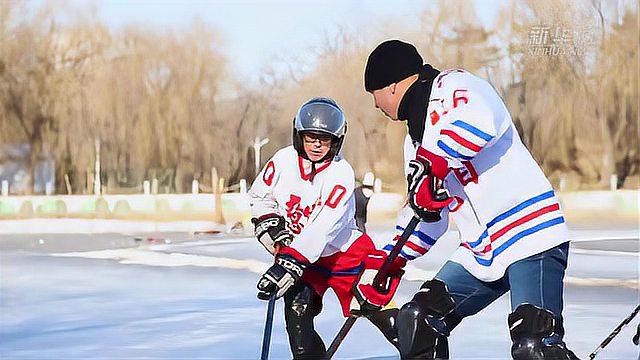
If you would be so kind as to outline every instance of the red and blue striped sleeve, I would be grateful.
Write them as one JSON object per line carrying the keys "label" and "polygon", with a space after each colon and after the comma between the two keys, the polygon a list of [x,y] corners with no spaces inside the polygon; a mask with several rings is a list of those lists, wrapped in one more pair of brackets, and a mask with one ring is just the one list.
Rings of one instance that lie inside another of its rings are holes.
{"label": "red and blue striped sleeve", "polygon": [[469,106],[462,106],[455,109],[444,115],[441,120],[443,124],[439,131],[438,137],[436,145],[441,155],[447,159],[450,167],[455,168],[461,167],[463,161],[471,161],[489,143],[495,138],[497,133],[492,113],[489,107],[484,104],[480,101],[474,101],[473,107]]}
{"label": "red and blue striped sleeve", "polygon": [[[427,253],[429,250],[446,231],[448,227],[448,215],[444,213],[440,221],[433,223],[420,222],[409,237],[406,243],[400,252],[400,256],[409,261],[417,258]],[[384,246],[383,250],[390,253],[395,245],[400,235],[404,230],[406,226],[414,215],[413,211],[409,206],[405,206],[400,212],[397,220],[396,231],[396,237]],[[445,208],[444,212],[448,211]]]}

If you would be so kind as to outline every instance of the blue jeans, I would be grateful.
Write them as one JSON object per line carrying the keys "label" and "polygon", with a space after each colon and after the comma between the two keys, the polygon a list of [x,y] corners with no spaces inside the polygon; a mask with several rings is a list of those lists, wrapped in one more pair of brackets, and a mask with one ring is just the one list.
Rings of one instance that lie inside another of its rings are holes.
{"label": "blue jeans", "polygon": [[520,305],[526,303],[551,311],[556,317],[555,339],[549,339],[550,342],[561,341],[564,334],[562,315],[563,305],[563,280],[567,262],[569,241],[543,252],[518,261],[510,265],[501,279],[491,282],[486,282],[479,280],[472,275],[458,263],[447,261],[436,275],[435,278],[445,283],[455,302],[455,311],[446,321],[450,332],[463,318],[476,314],[505,293],[510,290],[511,308],[512,312]]}

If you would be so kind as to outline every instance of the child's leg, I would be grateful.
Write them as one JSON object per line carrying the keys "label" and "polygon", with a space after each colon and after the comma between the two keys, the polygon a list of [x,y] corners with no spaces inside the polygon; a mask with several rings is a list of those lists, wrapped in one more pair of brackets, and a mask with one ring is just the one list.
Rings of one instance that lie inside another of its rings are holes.
{"label": "child's leg", "polygon": [[325,346],[321,338],[314,328],[314,318],[322,311],[322,297],[310,286],[306,282],[301,282],[284,295],[285,307],[285,320],[291,349],[294,359],[318,359],[323,358],[326,351]]}

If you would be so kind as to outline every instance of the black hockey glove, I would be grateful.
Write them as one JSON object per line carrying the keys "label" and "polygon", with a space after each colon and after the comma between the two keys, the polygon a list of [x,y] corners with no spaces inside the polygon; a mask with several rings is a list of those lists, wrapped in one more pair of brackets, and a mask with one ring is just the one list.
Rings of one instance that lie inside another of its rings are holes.
{"label": "black hockey glove", "polygon": [[441,218],[440,213],[443,208],[448,206],[453,200],[448,193],[443,187],[442,181],[433,175],[431,171],[431,167],[428,161],[423,159],[414,159],[409,162],[409,172],[407,176],[408,190],[408,200],[409,204],[416,214],[422,221],[429,222],[438,222]]}
{"label": "black hockey glove", "polygon": [[274,254],[275,252],[275,246],[277,242],[282,246],[288,246],[292,242],[293,238],[286,226],[286,222],[283,216],[275,214],[267,214],[257,218],[253,218],[252,221],[255,227],[254,232],[257,239],[265,248],[269,253]]}
{"label": "black hockey glove", "polygon": [[299,261],[292,256],[287,254],[277,254],[275,258],[275,262],[261,277],[257,285],[258,290],[257,297],[263,300],[268,300],[275,292],[276,298],[282,297],[290,287],[294,285],[302,276],[306,264]]}

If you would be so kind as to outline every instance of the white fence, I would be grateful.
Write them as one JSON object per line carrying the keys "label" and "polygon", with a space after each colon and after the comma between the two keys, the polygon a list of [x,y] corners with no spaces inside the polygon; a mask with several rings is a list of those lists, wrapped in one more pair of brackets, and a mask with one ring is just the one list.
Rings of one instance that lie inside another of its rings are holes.
{"label": "white fence", "polygon": [[[140,216],[157,217],[164,219],[212,218],[217,206],[221,206],[223,215],[228,223],[232,221],[247,221],[250,212],[247,195],[242,193],[226,193],[221,195],[221,204],[216,204],[215,194],[104,195],[102,196],[86,195],[20,196],[0,196],[0,218],[63,217],[123,218]],[[639,192],[635,190],[620,190],[616,191],[600,191],[570,192],[558,194],[565,215],[591,216],[601,219],[613,218],[638,219],[638,200]],[[371,215],[382,214],[391,216],[403,205],[404,199],[403,195],[394,193],[374,193],[369,203],[368,210]]]}

